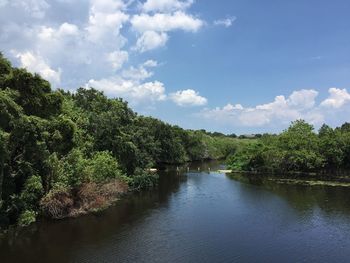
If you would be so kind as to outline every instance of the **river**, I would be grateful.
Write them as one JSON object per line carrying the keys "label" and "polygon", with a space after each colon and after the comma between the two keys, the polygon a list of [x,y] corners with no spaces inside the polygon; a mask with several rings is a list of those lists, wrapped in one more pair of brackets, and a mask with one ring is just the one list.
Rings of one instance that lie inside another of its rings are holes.
{"label": "river", "polygon": [[[161,174],[159,187],[155,190],[129,195],[114,206],[98,214],[87,215],[76,219],[69,219],[58,221],[41,221],[17,233],[10,233],[0,239],[0,262],[182,262],[342,262],[350,262],[350,189],[338,187],[285,185],[263,180],[249,180],[214,172],[208,172],[210,167],[212,171],[219,168],[219,163],[193,164],[189,173],[165,172]],[[202,172],[196,171],[199,166]]]}

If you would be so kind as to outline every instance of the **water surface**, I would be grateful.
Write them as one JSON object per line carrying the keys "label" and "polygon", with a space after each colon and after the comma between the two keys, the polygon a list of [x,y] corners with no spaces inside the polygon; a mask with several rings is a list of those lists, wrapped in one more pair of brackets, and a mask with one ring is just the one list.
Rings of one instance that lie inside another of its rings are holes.
{"label": "water surface", "polygon": [[79,218],[59,221],[46,221],[35,224],[20,233],[12,233],[0,239],[0,262],[226,262],[349,262],[350,256],[350,189],[337,187],[312,187],[293,185],[283,185],[264,180],[246,179],[214,172],[208,173],[208,167],[212,171],[218,168],[217,162],[208,164],[193,164],[192,171],[200,167],[203,172],[191,172],[184,174],[174,172],[162,173],[159,188],[155,190],[131,195],[121,201],[115,206],[97,215],[90,215]]}

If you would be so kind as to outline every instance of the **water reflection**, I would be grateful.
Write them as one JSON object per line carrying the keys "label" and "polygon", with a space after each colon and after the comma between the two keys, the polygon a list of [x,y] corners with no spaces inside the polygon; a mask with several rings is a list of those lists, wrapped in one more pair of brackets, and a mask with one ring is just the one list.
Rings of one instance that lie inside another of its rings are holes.
{"label": "water reflection", "polygon": [[128,227],[133,225],[147,217],[153,210],[168,206],[169,195],[176,193],[179,190],[180,184],[186,181],[187,176],[179,175],[172,171],[163,172],[160,173],[159,189],[132,194],[121,200],[114,206],[103,212],[74,219],[67,219],[59,221],[44,220],[20,231],[11,231],[0,239],[0,248],[1,262],[18,262],[60,262],[70,261],[74,253],[67,253],[80,247],[99,246]]}
{"label": "water reflection", "polygon": [[311,186],[287,184],[278,183],[273,180],[273,178],[266,176],[248,175],[230,174],[227,177],[242,183],[243,188],[245,185],[245,190],[241,191],[241,194],[251,193],[253,195],[258,193],[255,191],[248,191],[248,189],[252,189],[251,186],[255,186],[271,192],[287,201],[291,206],[301,212],[306,213],[314,209],[318,209],[323,213],[330,215],[343,215],[350,216],[350,188],[346,187],[322,186]]}
{"label": "water reflection", "polygon": [[305,261],[322,262],[346,262],[350,255],[350,193],[348,188],[322,187],[311,187],[296,185],[284,185],[259,177],[242,177],[211,172],[223,168],[217,161],[209,163],[195,163],[180,168],[172,167],[160,173],[159,187],[155,190],[132,194],[104,212],[73,219],[40,222],[19,233],[11,233],[0,239],[0,248],[1,262],[230,262],[234,261],[253,262],[301,262]]}

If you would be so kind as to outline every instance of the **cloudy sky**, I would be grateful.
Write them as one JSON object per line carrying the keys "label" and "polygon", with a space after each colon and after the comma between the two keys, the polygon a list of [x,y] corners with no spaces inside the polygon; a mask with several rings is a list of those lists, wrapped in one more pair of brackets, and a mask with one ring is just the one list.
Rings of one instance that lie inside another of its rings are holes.
{"label": "cloudy sky", "polygon": [[296,0],[292,1],[260,0],[74,0],[0,0],[0,50],[16,65],[38,73],[51,82],[53,87],[74,91],[78,87],[93,87],[103,91],[108,97],[122,97],[129,101],[132,108],[141,114],[150,115],[185,128],[214,130],[229,133],[239,133],[275,132],[285,129],[292,120],[303,118],[318,127],[325,122],[334,126],[350,120],[350,0],[321,1],[317,0]]}

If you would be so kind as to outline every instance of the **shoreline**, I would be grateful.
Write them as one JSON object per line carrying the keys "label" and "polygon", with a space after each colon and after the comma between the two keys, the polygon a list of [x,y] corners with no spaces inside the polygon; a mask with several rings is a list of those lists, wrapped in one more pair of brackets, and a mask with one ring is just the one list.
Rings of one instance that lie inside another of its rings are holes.
{"label": "shoreline", "polygon": [[280,184],[292,185],[315,186],[343,187],[350,187],[350,175],[336,175],[313,173],[284,173],[279,175],[276,173],[269,173],[241,171],[232,171],[226,174],[234,177],[238,175],[242,178],[248,179],[259,180],[265,180],[273,182]]}

